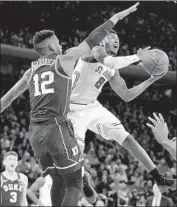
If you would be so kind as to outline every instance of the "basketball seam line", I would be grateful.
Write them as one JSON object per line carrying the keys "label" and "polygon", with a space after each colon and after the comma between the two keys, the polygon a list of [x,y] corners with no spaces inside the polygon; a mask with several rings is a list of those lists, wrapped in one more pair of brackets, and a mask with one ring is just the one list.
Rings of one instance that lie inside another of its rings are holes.
{"label": "basketball seam line", "polygon": [[[155,65],[151,71],[151,73],[154,71],[155,67],[156,67],[161,55],[161,52],[158,58],[156,63],[155,64]],[[154,61],[153,62],[154,64]]]}

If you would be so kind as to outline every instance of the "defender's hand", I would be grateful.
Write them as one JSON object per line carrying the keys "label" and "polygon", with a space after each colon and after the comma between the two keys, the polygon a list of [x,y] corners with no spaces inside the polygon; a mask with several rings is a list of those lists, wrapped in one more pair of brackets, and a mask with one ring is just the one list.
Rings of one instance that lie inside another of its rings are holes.
{"label": "defender's hand", "polygon": [[164,121],[163,117],[159,112],[159,115],[158,115],[155,113],[153,113],[154,118],[148,117],[148,118],[151,122],[152,124],[147,123],[147,126],[151,128],[154,135],[157,141],[161,144],[163,144],[163,142],[167,139],[168,139],[169,130],[168,129],[167,125]]}
{"label": "defender's hand", "polygon": [[117,13],[117,17],[118,16],[120,20],[124,18],[130,14],[131,13],[137,10],[137,8],[139,4],[139,2],[135,4],[129,8],[121,12]]}

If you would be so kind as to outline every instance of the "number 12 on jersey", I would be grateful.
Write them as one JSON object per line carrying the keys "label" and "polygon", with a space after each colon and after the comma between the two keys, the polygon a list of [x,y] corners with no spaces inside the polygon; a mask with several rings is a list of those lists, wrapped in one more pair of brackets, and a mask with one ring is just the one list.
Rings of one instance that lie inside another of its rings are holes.
{"label": "number 12 on jersey", "polygon": [[[45,87],[53,83],[54,81],[54,73],[51,71],[46,71],[39,75],[40,74],[35,74],[33,77],[34,84],[35,90],[34,96],[38,96],[51,93],[54,93],[54,88]],[[40,80],[40,79],[44,79],[46,78],[49,80],[42,80],[42,83]],[[40,85],[39,82],[41,82],[41,83]]]}

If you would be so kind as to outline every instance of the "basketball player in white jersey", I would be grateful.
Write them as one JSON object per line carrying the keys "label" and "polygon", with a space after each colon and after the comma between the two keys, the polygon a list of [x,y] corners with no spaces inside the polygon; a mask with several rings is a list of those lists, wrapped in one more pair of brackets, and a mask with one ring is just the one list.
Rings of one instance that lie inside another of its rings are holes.
{"label": "basketball player in white jersey", "polygon": [[177,157],[176,150],[176,137],[172,138],[171,140],[169,139],[168,138],[169,131],[167,125],[164,120],[163,116],[159,113],[158,115],[155,113],[153,113],[153,119],[152,117],[148,117],[152,124],[147,123],[147,126],[151,128],[154,135],[156,139],[159,143],[160,144],[170,153],[175,160],[176,160],[176,155]]}
{"label": "basketball player in white jersey", "polygon": [[[51,192],[52,182],[53,182],[51,177],[52,176],[48,175],[45,177],[39,177],[30,187],[27,192],[28,197],[33,201],[33,203],[37,205],[38,206],[52,206],[50,192]],[[37,198],[37,195],[36,195],[39,190],[39,198]]]}
{"label": "basketball player in white jersey", "polygon": [[124,128],[120,121],[97,101],[98,94],[100,94],[104,84],[109,81],[112,88],[124,101],[129,102],[138,96],[153,83],[164,75],[158,76],[152,76],[142,83],[141,84],[130,89],[127,88],[124,79],[120,77],[118,68],[120,69],[133,63],[143,60],[143,57],[147,55],[149,47],[138,51],[137,55],[122,57],[115,57],[119,47],[119,39],[115,31],[111,31],[107,36],[103,42],[104,47],[99,46],[94,48],[89,54],[84,56],[77,61],[73,75],[73,88],[71,96],[70,112],[69,117],[73,123],[75,134],[82,151],[83,151],[84,147],[85,134],[88,129],[100,135],[107,140],[114,140],[116,141],[125,148],[138,160],[143,163],[146,168],[157,182],[159,186],[170,187],[176,183],[173,179],[168,179],[161,175],[160,175],[150,157],[140,145],[136,141]]}
{"label": "basketball player in white jersey", "polygon": [[1,178],[0,187],[1,185],[0,190],[1,197],[0,206],[27,206],[26,192],[27,190],[28,184],[28,180],[27,176],[21,173],[17,173],[16,170],[17,165],[18,167],[18,156],[16,152],[12,151],[7,151],[9,152],[5,153],[3,161],[3,165],[5,166],[5,171],[0,174],[0,180]]}

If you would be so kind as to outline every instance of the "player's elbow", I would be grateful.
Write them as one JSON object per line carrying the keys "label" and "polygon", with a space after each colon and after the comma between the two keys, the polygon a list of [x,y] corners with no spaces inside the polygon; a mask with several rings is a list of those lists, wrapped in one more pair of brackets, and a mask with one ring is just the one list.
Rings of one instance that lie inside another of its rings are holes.
{"label": "player's elbow", "polygon": [[125,94],[121,94],[117,92],[117,93],[121,98],[123,101],[128,102],[130,101],[129,97]]}

